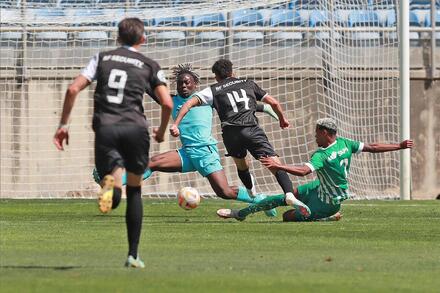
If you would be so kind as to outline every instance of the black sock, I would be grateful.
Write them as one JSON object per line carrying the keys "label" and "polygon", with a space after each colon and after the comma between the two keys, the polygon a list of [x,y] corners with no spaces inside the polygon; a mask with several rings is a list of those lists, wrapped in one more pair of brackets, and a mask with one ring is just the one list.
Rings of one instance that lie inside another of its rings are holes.
{"label": "black sock", "polygon": [[293,193],[293,185],[288,175],[285,171],[279,170],[275,173],[275,176],[284,193],[289,193],[287,192]]}
{"label": "black sock", "polygon": [[116,209],[120,203],[121,199],[122,192],[121,188],[115,187],[114,188],[113,192],[112,205],[112,209]]}
{"label": "black sock", "polygon": [[242,170],[238,170],[237,168],[238,175],[242,182],[245,186],[248,189],[252,189],[253,186],[251,176],[249,170],[250,169]]}
{"label": "black sock", "polygon": [[141,186],[136,187],[128,186],[126,188],[127,198],[126,221],[128,238],[129,246],[129,250],[128,254],[137,259],[137,251],[141,232],[143,212],[143,207],[141,197]]}

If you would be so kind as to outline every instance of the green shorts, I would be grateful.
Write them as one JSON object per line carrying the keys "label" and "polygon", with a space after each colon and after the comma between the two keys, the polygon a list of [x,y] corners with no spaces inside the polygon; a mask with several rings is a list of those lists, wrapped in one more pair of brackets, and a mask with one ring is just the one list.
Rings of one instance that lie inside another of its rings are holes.
{"label": "green shorts", "polygon": [[184,147],[178,150],[178,153],[181,159],[182,167],[182,173],[198,171],[201,175],[205,177],[217,171],[223,170],[220,160],[220,158],[217,147],[216,145],[206,145],[208,146],[192,147]]}
{"label": "green shorts", "polygon": [[323,201],[319,198],[319,190],[320,180],[315,180],[310,182],[303,185],[298,186],[298,191],[299,195],[298,199],[300,200],[310,208],[311,212],[311,216],[306,219],[300,215],[299,211],[295,211],[295,221],[309,221],[324,218],[333,215],[340,210],[340,204],[335,205],[331,203],[327,203]]}

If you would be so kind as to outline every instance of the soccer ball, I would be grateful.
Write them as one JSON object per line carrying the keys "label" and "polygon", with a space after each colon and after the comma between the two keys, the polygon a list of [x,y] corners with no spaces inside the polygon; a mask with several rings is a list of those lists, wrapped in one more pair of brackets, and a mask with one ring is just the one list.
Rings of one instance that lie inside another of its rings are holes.
{"label": "soccer ball", "polygon": [[188,210],[196,208],[200,203],[201,198],[198,192],[195,188],[191,187],[183,187],[178,191],[177,195],[178,199],[178,203],[180,207],[186,210]]}

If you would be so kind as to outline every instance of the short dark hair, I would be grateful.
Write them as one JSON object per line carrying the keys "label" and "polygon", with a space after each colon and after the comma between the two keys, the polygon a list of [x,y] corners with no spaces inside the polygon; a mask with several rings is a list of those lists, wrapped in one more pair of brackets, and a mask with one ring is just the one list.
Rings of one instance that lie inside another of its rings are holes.
{"label": "short dark hair", "polygon": [[212,72],[222,79],[228,78],[228,77],[232,76],[232,67],[233,65],[231,61],[226,59],[221,59],[217,61],[216,61],[212,67]]}
{"label": "short dark hair", "polygon": [[118,25],[118,36],[119,42],[123,45],[131,46],[137,44],[140,40],[144,34],[144,25],[142,21],[138,18],[124,18]]}
{"label": "short dark hair", "polygon": [[326,126],[317,125],[317,128],[320,130],[325,130],[331,135],[336,135],[337,131],[336,130],[325,127]]}

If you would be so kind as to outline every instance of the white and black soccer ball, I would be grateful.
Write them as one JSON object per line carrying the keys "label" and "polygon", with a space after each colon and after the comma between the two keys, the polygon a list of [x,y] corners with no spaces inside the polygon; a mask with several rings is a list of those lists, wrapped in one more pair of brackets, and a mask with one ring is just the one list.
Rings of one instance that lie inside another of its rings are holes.
{"label": "white and black soccer ball", "polygon": [[190,210],[195,208],[199,205],[201,200],[200,196],[198,192],[195,188],[191,187],[183,187],[178,191],[177,195],[178,199],[178,203],[180,207],[186,210]]}

